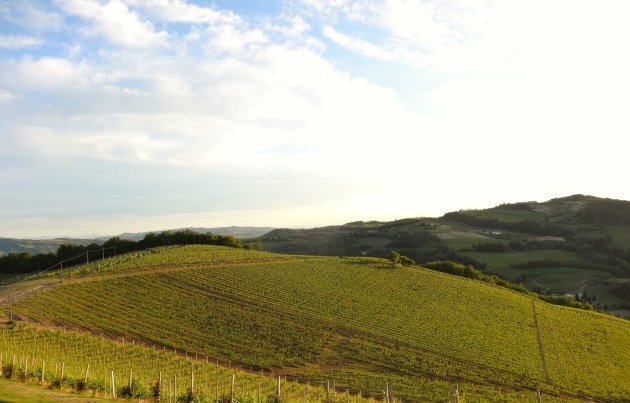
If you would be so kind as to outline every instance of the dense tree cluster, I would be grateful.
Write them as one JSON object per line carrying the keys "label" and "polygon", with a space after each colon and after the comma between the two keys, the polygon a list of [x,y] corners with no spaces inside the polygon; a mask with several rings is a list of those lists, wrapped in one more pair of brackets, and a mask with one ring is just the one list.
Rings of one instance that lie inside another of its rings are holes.
{"label": "dense tree cluster", "polygon": [[570,251],[576,251],[578,248],[575,243],[570,241],[538,240],[512,240],[507,243],[495,242],[490,242],[475,244],[464,250],[468,250],[480,252],[498,252],[496,253],[519,251],[527,251],[551,249]]}
{"label": "dense tree cluster", "polygon": [[405,266],[412,266],[416,264],[416,262],[412,259],[406,256],[401,255],[400,253],[395,251],[391,251],[388,257],[388,258],[392,263],[399,264]]}
{"label": "dense tree cluster", "polygon": [[578,217],[587,222],[600,225],[611,224],[617,225],[622,224],[630,225],[630,202],[628,201],[609,199],[604,199],[591,202],[582,208],[578,213]]}

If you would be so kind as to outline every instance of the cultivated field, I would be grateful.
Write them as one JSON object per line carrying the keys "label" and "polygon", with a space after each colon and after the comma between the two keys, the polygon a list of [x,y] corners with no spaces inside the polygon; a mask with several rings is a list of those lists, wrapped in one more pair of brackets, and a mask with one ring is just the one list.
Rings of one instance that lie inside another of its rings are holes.
{"label": "cultivated field", "polygon": [[[553,306],[501,288],[416,267],[398,269],[382,259],[288,256],[210,246],[164,247],[74,268],[72,276],[13,305],[18,314],[36,321],[134,339],[251,368],[285,374],[317,384],[333,379],[337,387],[383,397],[385,382],[392,386],[395,395],[406,400],[447,400],[457,382],[463,397],[498,399],[534,399],[536,384],[548,398],[563,396],[567,399],[582,397],[618,400],[630,395],[630,322],[599,314]],[[570,363],[578,358],[581,368],[598,368],[587,372]]]}

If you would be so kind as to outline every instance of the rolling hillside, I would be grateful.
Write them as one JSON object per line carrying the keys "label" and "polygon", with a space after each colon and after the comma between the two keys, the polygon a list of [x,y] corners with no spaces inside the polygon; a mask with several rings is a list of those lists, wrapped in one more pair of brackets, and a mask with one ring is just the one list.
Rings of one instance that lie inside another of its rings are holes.
{"label": "rolling hillside", "polygon": [[561,397],[567,400],[588,397],[603,401],[624,401],[630,394],[630,322],[605,315],[551,305],[502,288],[417,267],[397,267],[379,258],[344,258],[282,255],[212,246],[159,247],[77,267],[31,283],[33,292],[12,306],[18,316],[39,322],[132,338],[249,367],[255,370],[271,370],[317,384],[333,379],[337,386],[382,397],[385,383],[391,385],[396,396],[408,401],[447,400],[458,383],[461,396],[472,399],[509,400],[533,400],[537,384],[547,399]]}
{"label": "rolling hillside", "polygon": [[411,218],[387,222],[354,222],[343,225],[301,230],[277,229],[261,237],[263,248],[271,252],[336,256],[356,255],[386,257],[392,249],[410,257],[420,264],[436,260],[451,260],[473,265],[484,271],[514,282],[521,282],[530,289],[542,293],[573,294],[591,303],[598,309],[630,318],[630,202],[578,195],[542,202],[531,202],[507,204],[484,210],[464,210],[448,213],[439,218]]}

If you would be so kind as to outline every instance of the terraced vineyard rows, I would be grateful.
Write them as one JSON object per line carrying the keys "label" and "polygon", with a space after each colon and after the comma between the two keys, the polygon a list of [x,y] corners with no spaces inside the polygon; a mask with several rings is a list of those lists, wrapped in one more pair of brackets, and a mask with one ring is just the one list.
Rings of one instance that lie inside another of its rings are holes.
{"label": "terraced vineyard rows", "polygon": [[79,266],[47,272],[43,277],[68,276],[122,272],[127,272],[139,269],[203,263],[212,264],[267,260],[274,261],[291,260],[299,257],[288,255],[280,255],[266,252],[223,247],[210,248],[202,245],[188,245],[186,246],[177,246],[159,247],[125,254],[103,260],[98,260]]}
{"label": "terraced vineyard rows", "polygon": [[[550,377],[560,383],[573,384],[576,390],[587,391],[594,391],[597,396],[613,399],[630,399],[630,332],[628,328],[628,321],[584,311],[555,306],[542,303],[535,303],[541,330],[541,336]],[[609,346],[625,346],[619,350]],[[617,385],[613,390],[609,385]],[[589,357],[598,357],[597,361]],[[598,320],[593,320],[596,314]]]}
{"label": "terraced vineyard rows", "polygon": [[[478,282],[418,268],[395,269],[379,259],[292,257],[242,251],[236,254],[227,248],[209,247],[164,248],[139,255],[125,264],[117,263],[116,271],[127,272],[142,268],[147,272],[139,276],[127,276],[65,284],[18,303],[17,311],[36,320],[80,325],[90,330],[130,336],[193,352],[264,368],[279,368],[304,378],[323,379],[332,377],[345,386],[381,394],[383,379],[397,380],[400,396],[410,398],[419,396],[445,398],[455,381],[465,385],[471,396],[505,396],[531,392],[537,383],[544,392],[574,396],[619,398],[630,392],[627,383],[609,382],[628,375],[630,360],[604,362],[591,346],[602,341],[576,334],[572,336],[577,346],[566,350],[563,338],[556,337],[548,320],[558,313],[557,326],[571,329],[572,315],[565,317],[562,308],[537,302],[543,346],[549,361],[558,358],[562,368],[577,354],[586,362],[598,362],[602,372],[581,383],[558,371],[548,361],[550,380],[545,379],[530,298]],[[628,323],[593,313],[586,313],[585,321],[595,328],[606,325],[611,333],[605,336],[611,356],[626,357],[622,351],[629,346]],[[168,268],[151,272],[145,269],[152,266]],[[82,271],[97,271],[98,263]]]}

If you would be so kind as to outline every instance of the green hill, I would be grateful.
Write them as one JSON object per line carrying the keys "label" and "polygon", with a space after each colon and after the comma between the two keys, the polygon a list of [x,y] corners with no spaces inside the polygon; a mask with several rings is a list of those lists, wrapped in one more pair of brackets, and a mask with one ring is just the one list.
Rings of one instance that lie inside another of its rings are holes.
{"label": "green hill", "polygon": [[386,222],[354,222],[343,225],[301,230],[277,229],[261,237],[263,248],[272,252],[337,256],[362,256],[386,257],[392,249],[421,263],[439,260],[450,260],[473,265],[484,271],[514,282],[521,282],[528,288],[542,293],[573,294],[593,304],[596,308],[630,318],[630,202],[578,195],[541,202],[527,202],[507,204],[484,210],[464,210],[448,213],[439,218],[412,218]]}
{"label": "green hill", "polygon": [[502,288],[417,267],[398,267],[378,258],[346,258],[282,255],[213,246],[188,246],[151,249],[75,268],[59,282],[57,276],[37,280],[30,295],[12,306],[21,318],[127,337],[211,357],[260,370],[271,370],[317,384],[333,379],[337,386],[382,397],[385,383],[392,385],[394,395],[408,401],[447,400],[458,383],[462,398],[496,400],[533,400],[537,384],[547,399],[588,397],[603,401],[622,401],[630,395],[630,322],[601,314],[551,305]]}

